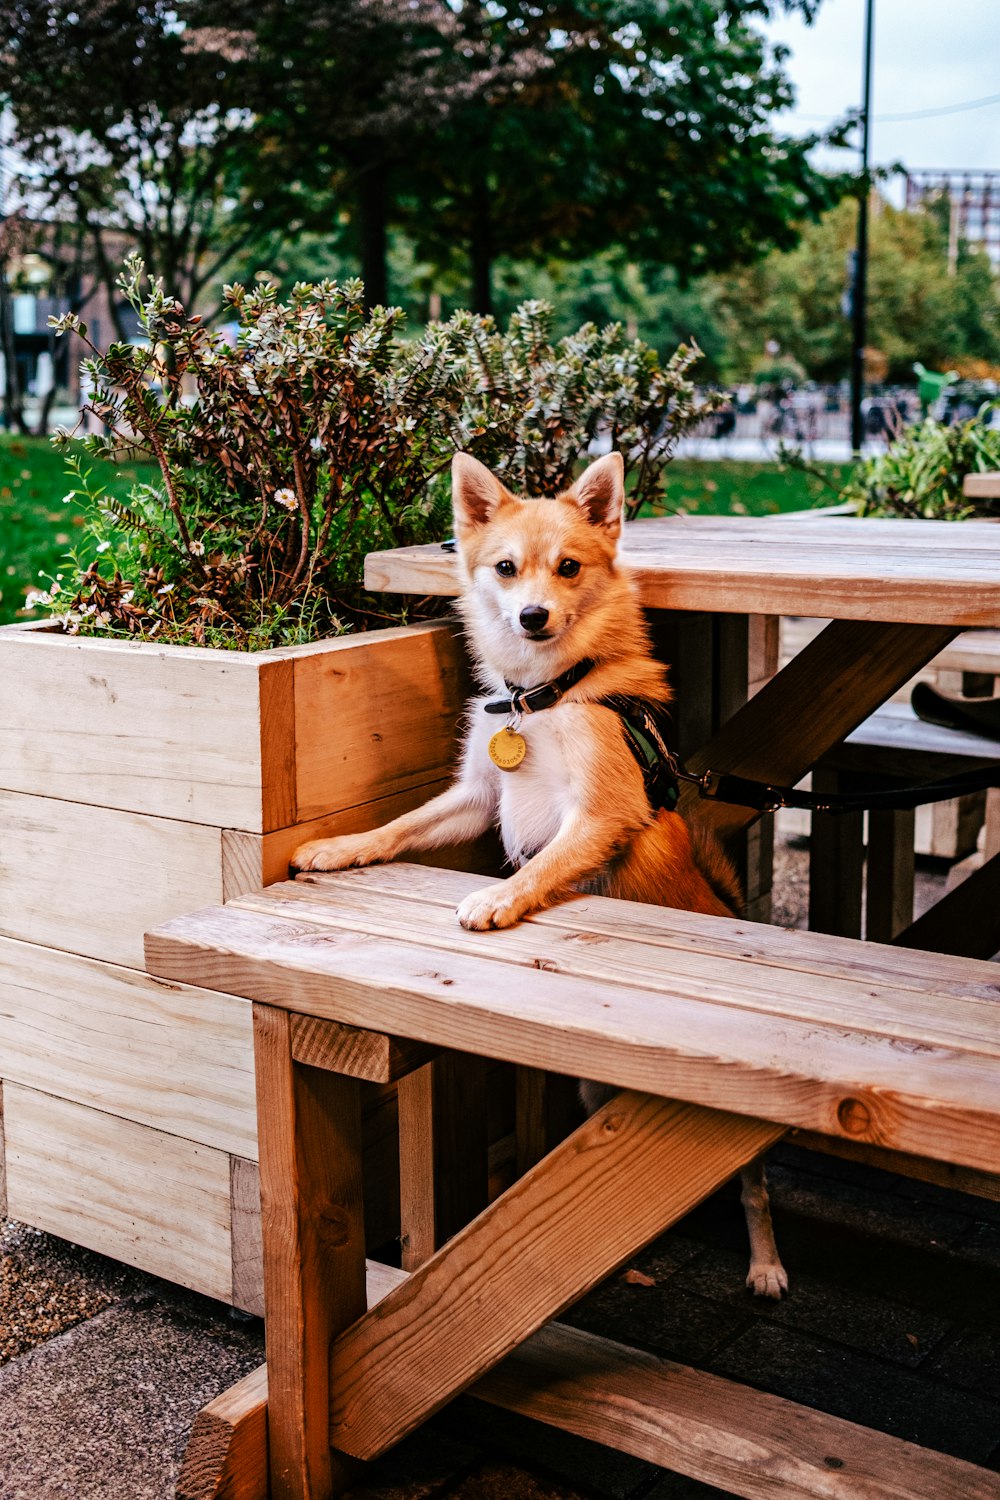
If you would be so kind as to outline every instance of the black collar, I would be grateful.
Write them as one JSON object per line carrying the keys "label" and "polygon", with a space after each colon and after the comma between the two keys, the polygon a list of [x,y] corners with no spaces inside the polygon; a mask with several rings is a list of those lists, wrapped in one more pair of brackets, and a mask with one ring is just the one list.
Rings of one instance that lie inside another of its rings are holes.
{"label": "black collar", "polygon": [[487,703],[484,710],[491,714],[527,714],[546,709],[557,703],[566,692],[580,681],[596,665],[592,659],[584,659],[556,678],[530,689],[506,682],[511,698]]}

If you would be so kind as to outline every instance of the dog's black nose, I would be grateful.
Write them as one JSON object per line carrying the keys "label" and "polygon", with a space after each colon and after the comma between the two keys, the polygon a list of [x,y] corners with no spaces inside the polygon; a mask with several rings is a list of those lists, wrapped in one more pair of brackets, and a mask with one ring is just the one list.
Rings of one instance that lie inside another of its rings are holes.
{"label": "dog's black nose", "polygon": [[525,630],[530,633],[537,633],[544,629],[549,617],[549,610],[537,605],[529,605],[522,609],[519,616],[520,623]]}

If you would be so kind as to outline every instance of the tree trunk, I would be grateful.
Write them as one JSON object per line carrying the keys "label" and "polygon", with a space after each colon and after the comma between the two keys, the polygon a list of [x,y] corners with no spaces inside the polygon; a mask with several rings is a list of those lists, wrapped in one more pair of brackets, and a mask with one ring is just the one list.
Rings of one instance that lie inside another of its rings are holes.
{"label": "tree trunk", "polygon": [[365,286],[365,309],[388,303],[387,255],[387,177],[384,167],[374,166],[361,174],[358,190],[359,221],[362,274]]}
{"label": "tree trunk", "polygon": [[473,310],[480,315],[490,315],[493,309],[491,272],[493,255],[490,195],[485,177],[478,176],[473,186],[472,203],[472,218],[470,248],[473,289]]}

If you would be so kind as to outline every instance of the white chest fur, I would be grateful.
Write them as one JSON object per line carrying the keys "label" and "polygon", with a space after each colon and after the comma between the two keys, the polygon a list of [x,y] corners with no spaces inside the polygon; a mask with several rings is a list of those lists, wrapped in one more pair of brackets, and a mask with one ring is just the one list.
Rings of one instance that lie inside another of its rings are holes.
{"label": "white chest fur", "polygon": [[590,740],[587,709],[580,705],[568,705],[522,718],[519,729],[527,744],[526,756],[515,770],[503,771],[493,766],[488,757],[488,740],[505,721],[475,712],[468,750],[469,761],[492,778],[497,814],[505,850],[512,863],[520,865],[550,842],[578,802],[580,778],[586,774],[587,748]]}

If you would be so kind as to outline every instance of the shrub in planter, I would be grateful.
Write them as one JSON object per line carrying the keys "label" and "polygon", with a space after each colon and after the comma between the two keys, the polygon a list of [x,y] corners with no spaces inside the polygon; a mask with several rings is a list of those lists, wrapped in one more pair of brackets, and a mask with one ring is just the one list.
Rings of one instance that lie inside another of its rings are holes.
{"label": "shrub in planter", "polygon": [[970,500],[963,495],[963,482],[967,474],[1000,470],[1000,428],[989,424],[1000,406],[998,402],[984,404],[973,418],[947,426],[931,417],[903,431],[883,453],[858,464],[840,498],[854,502],[860,515],[937,519],[999,518],[1000,510],[995,502]]}
{"label": "shrub in planter", "polygon": [[[502,332],[491,319],[461,312],[410,340],[402,338],[400,310],[377,308],[365,315],[360,282],[299,284],[283,304],[272,286],[225,288],[236,330],[210,330],[157,283],[146,284],[142,260],[132,258],[119,283],[136,314],[145,342],[92,349],[84,367],[90,410],[105,430],[85,440],[94,458],[149,457],[159,468],[158,482],[138,485],[126,505],[109,493],[95,465],[69,461],[88,522],[72,580],[49,592],[69,631],[254,649],[322,637],[378,617],[357,584],[366,551],[440,538],[448,527],[447,469],[456,448],[473,452],[516,488],[548,493],[566,485],[594,440],[604,439],[626,455],[633,514],[656,495],[677,438],[713,410],[717,397],[700,398],[688,375],[700,351],[683,345],[665,366],[653,350],[615,325],[600,329],[591,324],[553,344],[551,307],[526,302]],[[80,319],[67,315],[54,325],[88,335]]]}

